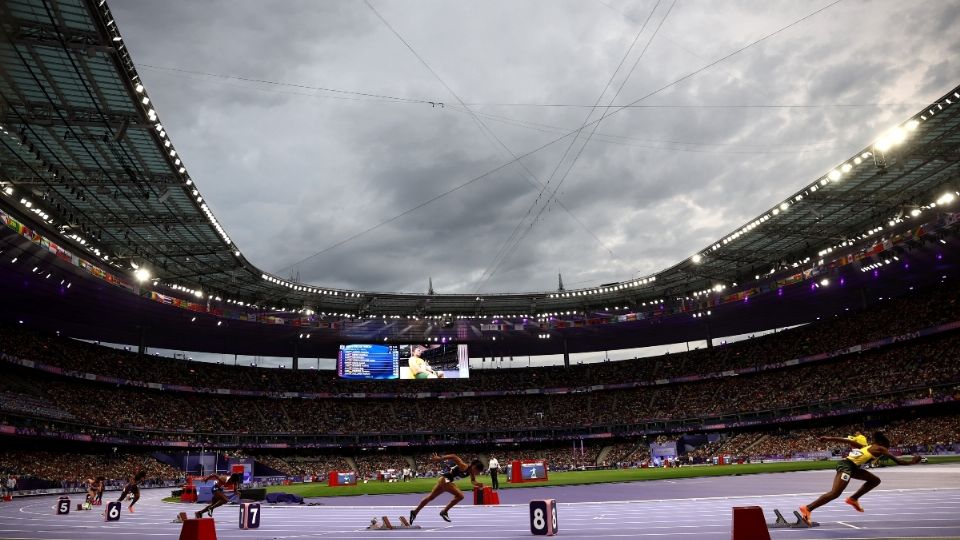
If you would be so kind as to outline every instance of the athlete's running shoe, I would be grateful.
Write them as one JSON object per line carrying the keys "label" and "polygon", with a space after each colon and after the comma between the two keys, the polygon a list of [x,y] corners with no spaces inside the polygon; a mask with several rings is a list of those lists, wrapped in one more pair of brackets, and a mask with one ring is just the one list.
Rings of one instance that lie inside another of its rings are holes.
{"label": "athlete's running shoe", "polygon": [[130,513],[134,513],[134,508],[132,505],[128,507],[128,512]]}
{"label": "athlete's running shoe", "polygon": [[417,516],[417,511],[415,510],[411,510],[409,514],[409,523],[412,525]]}
{"label": "athlete's running shoe", "polygon": [[451,522],[451,519],[449,517],[447,512],[446,511],[442,511],[440,512],[440,516],[444,521],[449,522]]}
{"label": "athlete's running shoe", "polygon": [[197,519],[201,519],[203,516],[203,511],[198,511],[196,512],[195,513],[195,518]]}
{"label": "athlete's running shoe", "polygon": [[851,498],[853,497],[848,497],[845,501],[845,503],[851,506],[856,510],[859,512],[864,512],[863,507],[859,504],[858,500]]}
{"label": "athlete's running shoe", "polygon": [[812,523],[811,512],[806,506],[800,506],[799,510],[802,520],[806,523],[808,527],[813,527]]}

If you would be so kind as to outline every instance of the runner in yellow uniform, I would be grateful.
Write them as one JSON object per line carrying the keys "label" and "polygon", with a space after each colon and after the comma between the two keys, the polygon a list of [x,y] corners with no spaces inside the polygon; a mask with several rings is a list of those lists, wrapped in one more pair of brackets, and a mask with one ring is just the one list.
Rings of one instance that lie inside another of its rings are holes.
{"label": "runner in yellow uniform", "polygon": [[899,465],[909,465],[919,463],[922,456],[914,456],[909,460],[904,460],[890,454],[888,450],[890,443],[886,436],[880,432],[873,434],[873,444],[868,444],[866,437],[860,434],[844,438],[836,437],[819,437],[819,441],[849,444],[852,448],[848,455],[838,463],[832,489],[808,505],[800,507],[799,511],[804,520],[808,525],[812,525],[811,512],[815,509],[839,497],[848,484],[851,478],[865,481],[864,485],[845,501],[860,513],[864,511],[859,502],[859,498],[879,485],[882,481],[876,476],[860,467],[885,455]]}

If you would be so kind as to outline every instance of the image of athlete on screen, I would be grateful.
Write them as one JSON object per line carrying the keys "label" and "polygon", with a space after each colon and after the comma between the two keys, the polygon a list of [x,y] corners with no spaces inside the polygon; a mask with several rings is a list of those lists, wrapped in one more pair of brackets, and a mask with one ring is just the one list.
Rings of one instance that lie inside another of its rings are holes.
{"label": "image of athlete on screen", "polygon": [[411,347],[411,354],[408,363],[411,379],[443,378],[445,373],[433,369],[427,361],[422,358],[422,354],[427,350],[427,347],[422,345],[415,345]]}

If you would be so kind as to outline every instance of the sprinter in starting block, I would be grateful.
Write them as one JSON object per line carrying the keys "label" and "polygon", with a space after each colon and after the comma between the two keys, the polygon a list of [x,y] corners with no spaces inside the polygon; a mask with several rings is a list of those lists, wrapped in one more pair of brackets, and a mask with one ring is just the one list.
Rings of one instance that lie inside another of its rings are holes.
{"label": "sprinter in starting block", "polygon": [[92,504],[96,504],[97,499],[102,500],[102,496],[105,482],[105,476],[99,476],[95,478],[86,478],[87,489],[86,502]]}
{"label": "sprinter in starting block", "polygon": [[819,437],[819,441],[849,445],[851,449],[846,458],[840,461],[836,467],[836,474],[832,489],[813,502],[798,509],[804,523],[813,527],[811,515],[813,510],[839,497],[852,479],[862,480],[866,482],[851,496],[844,501],[858,512],[865,512],[858,500],[865,494],[879,485],[882,481],[877,476],[861,468],[865,464],[874,462],[885,456],[898,465],[911,465],[921,462],[921,456],[917,455],[909,459],[901,459],[891,454],[888,449],[891,443],[882,432],[875,432],[872,438],[872,443],[868,443],[865,435],[857,434],[845,438],[837,437]]}
{"label": "sprinter in starting block", "polygon": [[134,498],[128,507],[128,511],[134,514],[134,505],[136,504],[140,497],[139,483],[144,480],[147,474],[145,470],[141,470],[134,475],[128,478],[128,482],[121,493],[120,497],[117,500],[117,502],[122,502],[130,495]]}
{"label": "sprinter in starting block", "polygon": [[194,514],[198,520],[206,513],[213,518],[213,510],[230,502],[225,492],[226,485],[233,484],[234,494],[238,493],[243,477],[243,473],[235,473],[229,476],[221,476],[216,474],[212,474],[205,478],[204,481],[215,480],[212,490],[213,499],[209,505]]}
{"label": "sprinter in starting block", "polygon": [[440,456],[435,454],[429,459],[434,463],[451,460],[455,463],[448,471],[441,475],[431,493],[426,496],[415,509],[410,511],[409,521],[412,525],[420,510],[442,493],[446,492],[452,494],[453,498],[440,513],[440,517],[447,522],[451,521],[448,515],[449,510],[463,499],[464,495],[456,484],[456,479],[469,477],[474,487],[484,487],[474,479],[485,470],[481,460],[474,459],[469,465],[458,456],[454,454]]}

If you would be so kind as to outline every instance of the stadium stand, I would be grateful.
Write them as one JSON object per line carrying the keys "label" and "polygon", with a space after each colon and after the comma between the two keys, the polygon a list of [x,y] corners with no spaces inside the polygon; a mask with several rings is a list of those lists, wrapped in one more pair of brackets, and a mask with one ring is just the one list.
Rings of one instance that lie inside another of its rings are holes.
{"label": "stadium stand", "polygon": [[38,361],[76,373],[91,373],[133,381],[272,392],[329,392],[334,394],[360,392],[405,392],[442,387],[444,391],[521,390],[531,388],[568,387],[670,378],[758,366],[766,363],[836,350],[949,322],[960,320],[960,292],[950,284],[938,284],[859,312],[845,312],[833,319],[735,344],[658,357],[595,364],[531,369],[491,370],[475,370],[468,380],[388,381],[343,381],[334,372],[309,370],[296,371],[210,364],[156,357],[142,359],[133,353],[26,331],[19,327],[0,327],[0,353]]}

